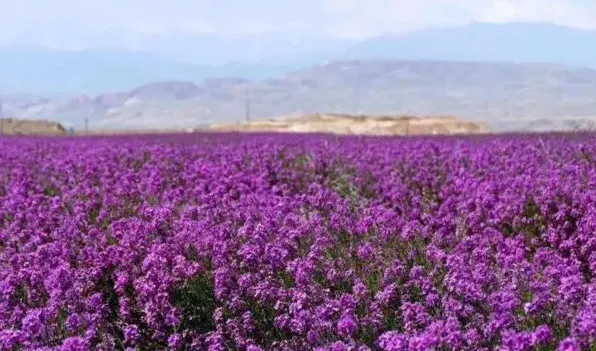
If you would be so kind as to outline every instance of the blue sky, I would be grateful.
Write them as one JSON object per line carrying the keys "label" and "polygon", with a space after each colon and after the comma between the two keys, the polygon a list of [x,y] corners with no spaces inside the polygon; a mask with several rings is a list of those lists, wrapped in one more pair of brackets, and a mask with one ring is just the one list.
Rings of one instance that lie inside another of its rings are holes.
{"label": "blue sky", "polygon": [[563,25],[596,29],[596,0],[590,0],[250,0],[0,0],[0,44],[42,43],[53,45],[75,43],[79,45],[93,46],[93,37],[102,33],[111,33],[115,36],[122,32],[168,35],[214,33],[218,35],[272,31],[293,31],[325,34],[330,36],[346,38],[362,38],[390,32],[394,33],[427,27],[464,24],[471,21],[494,22],[525,21],[548,21]]}

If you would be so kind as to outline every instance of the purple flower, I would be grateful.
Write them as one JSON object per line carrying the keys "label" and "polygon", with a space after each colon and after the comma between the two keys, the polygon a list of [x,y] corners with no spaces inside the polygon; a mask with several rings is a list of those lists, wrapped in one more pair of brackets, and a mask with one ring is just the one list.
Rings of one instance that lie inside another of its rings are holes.
{"label": "purple flower", "polygon": [[542,345],[551,343],[553,340],[553,335],[550,327],[545,325],[542,325],[537,327],[532,336],[532,341],[533,345]]}
{"label": "purple flower", "polygon": [[73,313],[67,317],[66,324],[67,328],[71,331],[74,331],[80,327],[81,323],[81,321],[79,315],[75,313]]}
{"label": "purple flower", "polygon": [[572,326],[572,331],[574,335],[581,343],[586,345],[590,345],[596,341],[596,315],[590,306],[579,313],[576,318]]}
{"label": "purple flower", "polygon": [[407,350],[408,344],[407,338],[401,334],[395,331],[391,331],[383,334],[379,337],[378,343],[382,350],[387,351],[403,351]]}
{"label": "purple flower", "polygon": [[357,332],[358,328],[358,324],[356,320],[353,315],[349,314],[345,314],[347,315],[342,316],[338,322],[337,325],[338,333],[343,336],[348,337],[348,336],[352,336]]}
{"label": "purple flower", "polygon": [[137,326],[135,325],[130,325],[124,328],[124,337],[126,342],[131,344],[134,345],[140,340],[141,335],[139,330]]}
{"label": "purple flower", "polygon": [[89,344],[85,339],[78,337],[70,337],[65,339],[60,348],[61,351],[87,351],[92,350],[92,349]]}
{"label": "purple flower", "polygon": [[168,345],[169,349],[178,349],[182,347],[182,340],[183,342],[181,335],[177,334],[174,334],[168,337]]}
{"label": "purple flower", "polygon": [[580,345],[579,344],[575,339],[571,338],[567,338],[559,343],[558,351],[580,351],[581,349]]}
{"label": "purple flower", "polygon": [[40,336],[43,331],[45,327],[43,316],[43,311],[39,310],[32,310],[23,318],[22,325],[23,323],[22,330],[25,332],[34,337]]}
{"label": "purple flower", "polygon": [[[167,344],[167,349],[228,350],[385,350],[530,350],[535,348],[586,349],[596,343],[596,289],[592,272],[596,266],[596,194],[590,190],[596,188],[596,141],[588,135],[509,135],[399,138],[333,137],[318,135],[247,135],[211,134],[78,138],[0,138],[0,349],[79,350],[148,349]],[[546,322],[553,321],[528,331],[528,326]],[[558,341],[555,333],[571,338]]]}
{"label": "purple flower", "polygon": [[339,341],[337,342],[336,342],[330,347],[330,351],[348,351],[349,349],[345,343]]}

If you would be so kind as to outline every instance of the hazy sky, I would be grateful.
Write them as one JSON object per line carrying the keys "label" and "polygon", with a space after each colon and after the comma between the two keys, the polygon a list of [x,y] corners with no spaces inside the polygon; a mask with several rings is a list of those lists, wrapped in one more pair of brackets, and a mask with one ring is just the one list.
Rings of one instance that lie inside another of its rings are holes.
{"label": "hazy sky", "polygon": [[0,0],[0,43],[30,43],[48,36],[65,43],[72,41],[79,42],[103,32],[117,33],[123,31],[166,34],[179,33],[216,33],[220,34],[288,30],[307,31],[313,33],[326,33],[337,37],[358,38],[425,27],[465,23],[471,21],[497,22],[520,21],[549,21],[559,24],[585,28],[596,27],[596,0],[591,0]]}

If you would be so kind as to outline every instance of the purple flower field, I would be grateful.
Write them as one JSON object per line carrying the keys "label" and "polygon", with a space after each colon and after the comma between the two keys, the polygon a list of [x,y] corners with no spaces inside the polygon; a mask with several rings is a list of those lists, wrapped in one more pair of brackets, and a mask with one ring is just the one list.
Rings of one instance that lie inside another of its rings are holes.
{"label": "purple flower field", "polygon": [[0,138],[0,350],[327,350],[331,351],[482,350],[596,350],[596,139],[587,135],[497,136],[411,138],[331,137],[318,135],[191,135],[58,139]]}

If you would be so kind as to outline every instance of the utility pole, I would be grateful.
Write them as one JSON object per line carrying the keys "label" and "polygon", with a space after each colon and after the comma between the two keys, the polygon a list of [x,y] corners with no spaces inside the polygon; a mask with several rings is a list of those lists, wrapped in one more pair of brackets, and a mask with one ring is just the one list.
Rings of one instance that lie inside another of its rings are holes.
{"label": "utility pole", "polygon": [[89,134],[89,123],[88,116],[86,116],[85,119],[84,124],[85,122],[85,134]]}

